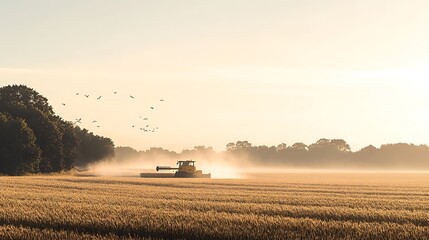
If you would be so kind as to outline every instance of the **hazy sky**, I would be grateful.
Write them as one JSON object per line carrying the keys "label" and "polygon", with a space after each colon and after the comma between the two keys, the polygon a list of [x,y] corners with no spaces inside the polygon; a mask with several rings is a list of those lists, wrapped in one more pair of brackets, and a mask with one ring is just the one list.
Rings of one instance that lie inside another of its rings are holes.
{"label": "hazy sky", "polygon": [[[67,120],[82,118],[82,126],[97,134],[112,138],[117,146],[130,146],[141,150],[156,146],[179,150],[197,145],[213,146],[217,150],[223,150],[228,142],[247,140],[257,145],[276,145],[283,142],[290,144],[300,141],[309,144],[321,138],[344,138],[356,150],[366,145],[398,142],[429,143],[429,13],[429,0],[353,0],[211,1],[110,1],[106,0],[64,1],[0,1],[0,86],[11,84],[26,84],[47,97],[57,113]],[[144,133],[137,129],[147,125],[160,128],[154,133]],[[149,117],[149,123],[144,122],[140,117]]]}

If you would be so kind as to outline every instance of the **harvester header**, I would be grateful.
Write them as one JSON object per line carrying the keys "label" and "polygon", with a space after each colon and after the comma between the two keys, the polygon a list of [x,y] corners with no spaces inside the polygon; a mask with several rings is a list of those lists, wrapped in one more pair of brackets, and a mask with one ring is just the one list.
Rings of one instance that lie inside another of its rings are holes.
{"label": "harvester header", "polygon": [[156,171],[165,170],[179,170],[179,168],[177,167],[161,166],[157,166],[156,169]]}

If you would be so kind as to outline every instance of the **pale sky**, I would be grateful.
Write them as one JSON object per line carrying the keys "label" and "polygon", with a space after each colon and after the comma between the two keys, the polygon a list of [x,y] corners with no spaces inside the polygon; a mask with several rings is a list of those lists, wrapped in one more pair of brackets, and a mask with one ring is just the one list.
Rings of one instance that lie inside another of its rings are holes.
{"label": "pale sky", "polygon": [[[429,0],[357,0],[207,1],[109,1],[105,0],[47,1],[0,1],[0,86],[11,84],[26,84],[48,98],[56,113],[67,120],[82,118],[81,126],[97,134],[112,138],[117,146],[130,146],[140,150],[157,147],[179,150],[199,145],[211,146],[218,150],[224,150],[227,143],[246,139],[256,145],[276,145],[283,142],[290,145],[296,142],[312,143],[321,138],[343,138],[356,150],[370,144],[405,142],[429,145],[429,13]],[[143,133],[138,128],[147,126],[160,128],[154,133]],[[139,117],[149,117],[148,124]]]}

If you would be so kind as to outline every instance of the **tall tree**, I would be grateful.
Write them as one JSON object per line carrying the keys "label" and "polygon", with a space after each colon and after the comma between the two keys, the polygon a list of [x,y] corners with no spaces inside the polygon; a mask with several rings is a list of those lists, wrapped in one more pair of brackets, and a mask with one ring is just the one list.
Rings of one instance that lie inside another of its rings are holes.
{"label": "tall tree", "polygon": [[22,119],[13,119],[0,112],[0,173],[11,175],[21,175],[27,173],[33,173],[38,171],[41,152],[35,142],[36,138],[32,131]]}
{"label": "tall tree", "polygon": [[[40,158],[37,163],[38,170],[43,173],[54,172],[71,169],[76,163],[78,156],[82,156],[85,161],[94,162],[114,154],[114,146],[111,139],[100,137],[81,130],[70,122],[65,121],[54,113],[52,108],[49,104],[47,99],[34,90],[23,85],[15,85],[0,87],[0,113],[10,116],[12,122],[21,119],[34,136],[34,141],[36,145],[40,150]],[[26,133],[22,133],[24,138]]]}
{"label": "tall tree", "polygon": [[79,130],[77,132],[78,136],[81,141],[78,152],[79,152],[78,158],[76,164],[77,165],[82,167],[95,162],[102,160],[110,159],[115,156],[114,145],[111,139],[95,135],[91,132],[85,129]]}
{"label": "tall tree", "polygon": [[64,170],[69,170],[73,168],[76,163],[78,156],[79,152],[79,146],[81,143],[81,139],[79,139],[75,128],[71,122],[61,121],[60,122],[60,126],[62,130],[63,134],[62,135],[62,139],[64,158],[64,162],[63,164]]}
{"label": "tall tree", "polygon": [[42,151],[40,166],[40,171],[44,173],[53,172],[58,172],[62,170],[64,166],[64,157],[62,139],[63,134],[60,129],[57,122],[53,121],[49,116],[37,108],[35,108],[31,105],[27,107],[22,104],[8,106],[8,113],[15,117],[25,119],[28,125],[33,131],[36,137],[36,143]]}
{"label": "tall tree", "polygon": [[23,105],[28,108],[28,107],[32,107],[37,109],[49,116],[53,116],[54,114],[52,107],[49,104],[47,99],[41,95],[36,91],[24,85],[11,85],[0,88],[0,102],[3,108],[2,110],[0,107],[0,112],[5,109],[3,107],[18,105]]}

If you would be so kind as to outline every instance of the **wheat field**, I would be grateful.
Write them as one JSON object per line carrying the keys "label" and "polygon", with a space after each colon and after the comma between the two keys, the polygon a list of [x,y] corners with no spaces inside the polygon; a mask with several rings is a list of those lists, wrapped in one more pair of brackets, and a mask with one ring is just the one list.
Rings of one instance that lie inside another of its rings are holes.
{"label": "wheat field", "polygon": [[0,199],[0,239],[429,239],[429,174],[423,173],[408,174],[403,173],[286,173],[251,176],[247,179],[151,179],[116,177],[40,176],[10,177],[0,177],[1,194]]}

